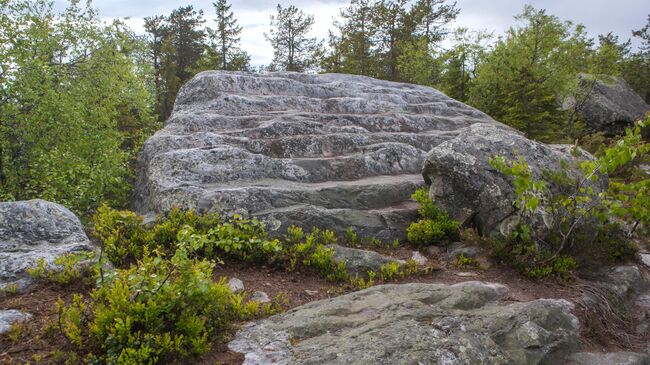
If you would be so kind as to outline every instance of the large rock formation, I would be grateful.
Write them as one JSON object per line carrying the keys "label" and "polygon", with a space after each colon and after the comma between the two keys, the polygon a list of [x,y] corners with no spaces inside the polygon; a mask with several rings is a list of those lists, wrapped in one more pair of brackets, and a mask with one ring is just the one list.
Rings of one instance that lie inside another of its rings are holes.
{"label": "large rock formation", "polygon": [[365,77],[338,74],[310,75],[291,73],[254,74],[219,72],[203,72],[186,84],[180,92],[172,114],[165,127],[146,142],[139,160],[136,207],[140,213],[161,213],[175,205],[184,208],[252,214],[265,220],[271,230],[282,234],[289,225],[322,227],[341,232],[351,225],[362,236],[372,235],[382,239],[402,238],[406,224],[415,218],[415,204],[409,200],[410,194],[422,183],[421,168],[427,152],[440,143],[458,135],[460,129],[476,124],[498,124],[486,115],[431,88],[377,80]]}
{"label": "large rock formation", "polygon": [[603,79],[597,79],[593,75],[581,74],[579,78],[579,85],[581,92],[578,97],[570,97],[563,103],[563,108],[581,114],[588,129],[594,132],[603,132],[608,135],[622,134],[626,127],[630,127],[634,122],[643,118],[650,108],[645,102],[621,77],[607,77]]}
{"label": "large rock formation", "polygon": [[233,350],[245,354],[245,364],[273,364],[280,365],[303,364],[492,364],[561,364],[568,355],[578,349],[578,320],[570,312],[571,304],[563,300],[539,300],[509,304],[499,304],[499,299],[508,291],[503,285],[474,282],[466,282],[454,285],[426,284],[381,285],[335,298],[310,303],[281,314],[245,326],[228,346]]}
{"label": "large rock formation", "polygon": [[[526,160],[537,178],[545,171],[562,171],[563,160],[567,167],[566,171],[570,177],[578,178],[582,173],[575,162],[577,158],[591,158],[586,152],[580,150],[579,157],[575,157],[571,152],[572,145],[549,145],[529,140],[519,133],[496,125],[484,124],[476,124],[460,131],[457,136],[442,143],[431,150],[424,165],[423,174],[426,181],[430,186],[430,197],[454,218],[462,223],[477,227],[482,234],[489,235],[495,233],[508,234],[518,219],[517,208],[512,204],[516,197],[512,179],[497,171],[489,165],[489,159],[496,156],[503,156],[510,160],[517,160],[520,156]],[[528,223],[541,229],[546,225],[544,217],[540,216]],[[601,178],[593,187],[602,188],[605,183]]]}
{"label": "large rock formation", "polygon": [[80,221],[74,214],[61,205],[41,200],[29,200],[31,201],[8,202],[0,203],[0,288],[9,285],[16,285],[20,288],[25,287],[29,282],[29,278],[26,272],[27,268],[33,267],[38,260],[42,258],[49,264],[57,257],[66,253],[84,250],[91,250],[92,247]]}

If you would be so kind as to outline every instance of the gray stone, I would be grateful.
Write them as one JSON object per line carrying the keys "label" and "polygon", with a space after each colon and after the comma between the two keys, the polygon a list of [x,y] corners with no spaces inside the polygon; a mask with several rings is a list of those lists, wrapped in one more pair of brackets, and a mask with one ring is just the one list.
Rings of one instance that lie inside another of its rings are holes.
{"label": "gray stone", "polygon": [[642,263],[647,267],[650,268],[650,254],[648,253],[643,253],[641,254],[640,255]]}
{"label": "gray stone", "polygon": [[[514,161],[520,156],[525,158],[537,179],[545,170],[558,171],[562,169],[562,160],[570,166],[567,171],[568,175],[575,178],[582,176],[581,169],[570,167],[577,164],[576,159],[593,158],[587,153],[579,149],[580,157],[574,157],[569,145],[548,145],[527,139],[520,133],[512,129],[494,124],[475,124],[461,130],[458,136],[442,143],[431,150],[424,165],[423,174],[426,182],[430,187],[430,197],[454,219],[466,225],[475,226],[483,236],[498,233],[508,235],[519,219],[518,210],[513,205],[516,195],[511,178],[493,169],[489,164],[489,159],[496,156],[501,156]],[[548,229],[551,224],[545,214],[537,214],[528,223],[538,232]],[[607,182],[602,178],[592,186],[597,190],[603,188]],[[555,187],[550,183],[551,190]]]}
{"label": "gray stone", "polygon": [[55,258],[67,253],[93,249],[79,219],[71,212],[61,205],[41,200],[29,200],[31,201],[7,202],[0,203],[0,287],[16,285],[20,288],[26,287],[30,282],[26,269],[34,266],[39,259],[43,258],[47,264],[52,264]]}
{"label": "gray stone", "polygon": [[584,94],[577,103],[575,97],[568,98],[563,104],[564,109],[577,111],[583,118],[588,129],[595,132],[603,132],[608,135],[623,134],[626,127],[632,126],[634,122],[643,118],[650,108],[645,102],[622,78],[609,76],[604,79],[597,79],[592,75],[580,74],[579,79],[579,84]]}
{"label": "gray stone", "polygon": [[508,291],[503,285],[478,282],[465,282],[453,285],[415,283],[396,285],[382,285],[334,298],[309,303],[286,312],[245,326],[229,345],[230,349],[245,354],[244,364],[275,364],[279,365],[300,364],[498,364],[559,364],[578,348],[578,320],[570,313],[571,303],[561,300],[539,300],[502,305],[497,302]]}
{"label": "gray stone", "polygon": [[227,284],[233,293],[238,293],[244,291],[245,287],[243,281],[237,278],[233,277],[229,279]]}
{"label": "gray stone", "polygon": [[346,270],[352,275],[366,276],[367,272],[371,270],[378,274],[380,273],[381,266],[391,263],[405,264],[405,261],[382,255],[374,251],[351,248],[337,245],[329,245],[326,247],[334,250],[333,259],[337,262],[344,262],[346,265]]}
{"label": "gray stone", "polygon": [[271,301],[267,293],[262,291],[255,291],[251,297],[250,299],[254,301],[256,301],[260,303],[267,303],[271,302]]}
{"label": "gray stone", "polygon": [[485,250],[478,246],[470,243],[460,242],[454,242],[447,247],[447,256],[451,258],[451,259],[455,259],[462,255],[468,258],[476,258],[485,254]]}
{"label": "gray stone", "polygon": [[416,216],[416,204],[410,200],[411,193],[422,184],[421,167],[428,151],[436,145],[457,135],[459,130],[473,124],[497,124],[490,117],[431,88],[378,80],[366,77],[340,74],[311,75],[295,73],[252,74],[215,71],[200,73],[180,90],[172,115],[164,127],[146,142],[139,157],[135,207],[141,213],[159,213],[167,211],[173,206],[203,210],[249,214],[265,220],[272,234],[283,235],[288,226],[297,225],[309,230],[313,227],[326,228],[341,234],[351,225],[361,237],[373,236],[386,241],[405,238],[404,229]]}
{"label": "gray stone", "polygon": [[567,365],[650,365],[650,358],[647,354],[628,352],[616,352],[614,353],[577,353],[572,355],[569,359]]}
{"label": "gray stone", "polygon": [[10,331],[13,324],[19,322],[27,321],[32,318],[32,314],[22,312],[17,310],[0,310],[0,334],[6,333]]}
{"label": "gray stone", "polygon": [[414,251],[412,254],[410,259],[417,263],[417,264],[421,266],[425,266],[428,262],[428,259],[419,252],[418,251]]}

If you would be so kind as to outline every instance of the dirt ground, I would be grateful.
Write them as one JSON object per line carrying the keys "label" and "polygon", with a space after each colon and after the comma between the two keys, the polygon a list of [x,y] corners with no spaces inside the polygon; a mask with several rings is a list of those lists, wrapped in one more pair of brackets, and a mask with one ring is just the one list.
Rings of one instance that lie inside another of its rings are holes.
{"label": "dirt ground", "polygon": [[[29,293],[0,295],[0,309],[16,309],[31,313],[33,319],[17,327],[19,330],[0,336],[0,364],[62,364],[66,360],[67,352],[73,348],[54,326],[57,321],[56,301],[60,298],[66,303],[70,302],[75,292],[84,292],[83,287],[62,288],[55,285],[42,285],[34,287]],[[576,282],[565,283],[553,279],[535,280],[527,279],[509,268],[488,264],[489,268],[457,268],[454,263],[443,258],[435,258],[429,255],[430,263],[428,272],[393,281],[399,283],[414,282],[447,284],[473,280],[502,283],[509,287],[509,292],[503,300],[507,303],[528,301],[540,298],[561,298],[571,300],[577,296]],[[259,266],[237,262],[224,264],[215,269],[215,279],[235,277],[244,282],[246,292],[264,291],[271,298],[279,297],[287,309],[293,308],[311,301],[323,299],[340,295],[350,290],[327,281],[313,272],[289,272],[271,267]],[[240,365],[243,361],[243,355],[230,351],[225,344],[215,344],[212,350],[201,358],[196,360],[196,364],[211,364]],[[586,349],[593,351],[640,350],[623,342],[609,342],[582,337]],[[409,258],[413,248],[401,247],[394,250],[380,250],[399,258]]]}

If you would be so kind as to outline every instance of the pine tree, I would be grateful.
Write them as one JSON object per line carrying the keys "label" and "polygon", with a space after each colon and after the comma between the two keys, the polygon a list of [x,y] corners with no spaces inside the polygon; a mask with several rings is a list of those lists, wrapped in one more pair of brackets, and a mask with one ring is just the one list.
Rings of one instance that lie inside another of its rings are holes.
{"label": "pine tree", "polygon": [[411,35],[407,30],[405,26],[405,21],[406,15],[405,6],[408,0],[380,0],[373,8],[373,16],[372,18],[376,32],[378,51],[377,57],[381,66],[377,77],[390,80],[399,81],[397,60],[401,52],[400,47],[402,44],[407,42]]}
{"label": "pine tree", "polygon": [[201,65],[207,46],[205,42],[206,35],[202,27],[205,22],[202,11],[195,11],[192,6],[176,8],[168,17],[160,16],[145,18],[145,29],[148,33],[151,63],[154,69],[154,80],[156,92],[156,111],[160,121],[166,120],[171,113],[176,96],[182,85],[202,69]]}
{"label": "pine tree", "polygon": [[474,81],[477,75],[477,69],[486,57],[486,44],[493,35],[483,31],[470,31],[466,28],[459,28],[454,31],[452,40],[453,44],[451,48],[444,52],[441,58],[444,63],[444,71],[441,77],[440,88],[449,96],[455,99],[465,102],[467,100]]}
{"label": "pine tree", "polygon": [[318,55],[321,44],[316,38],[307,37],[314,23],[314,16],[306,14],[292,5],[284,9],[279,3],[277,6],[277,14],[271,17],[271,24],[272,28],[270,32],[265,34],[265,38],[272,44],[274,51],[274,57],[270,68],[273,70],[281,70],[301,72],[312,69],[319,64]]}
{"label": "pine tree", "polygon": [[590,73],[607,75],[612,76],[620,76],[621,72],[621,62],[629,55],[631,42],[629,39],[627,42],[619,43],[619,37],[609,32],[607,35],[598,35],[599,43],[598,48],[593,52],[592,59],[592,63]]}
{"label": "pine tree", "polygon": [[505,38],[498,41],[494,49],[477,71],[476,85],[470,92],[469,102],[499,120],[525,132],[527,137],[545,140],[553,140],[562,135],[566,127],[566,113],[559,110],[558,100],[562,100],[571,92],[573,83],[578,73],[586,71],[591,43],[586,37],[583,25],[574,26],[571,22],[561,22],[557,17],[546,14],[546,10],[537,10],[530,6],[526,6],[521,14],[515,18],[524,24],[509,29]]}
{"label": "pine tree", "polygon": [[335,50],[338,62],[336,70],[329,69],[327,65],[324,71],[331,72],[343,72],[361,75],[371,76],[375,76],[373,61],[372,56],[374,52],[376,40],[376,30],[373,18],[374,4],[369,0],[352,0],[348,7],[341,9],[340,14],[342,21],[337,21],[333,24],[341,35],[334,39],[339,42],[336,46],[330,44],[330,50]]}
{"label": "pine tree", "polygon": [[456,2],[447,4],[447,0],[418,0],[413,7],[411,11],[411,15],[414,26],[415,35],[424,37],[429,45],[433,43],[438,42],[443,39],[447,32],[446,26],[454,20],[460,12]]}
{"label": "pine tree", "polygon": [[633,36],[640,39],[642,43],[639,51],[634,53],[629,59],[625,61],[625,65],[623,65],[623,75],[633,89],[645,99],[646,103],[650,103],[650,15],[648,15],[647,24],[640,30],[633,31]]}
{"label": "pine tree", "polygon": [[208,36],[211,42],[210,50],[215,52],[215,60],[214,65],[210,65],[212,68],[218,64],[217,68],[223,70],[246,70],[249,68],[250,56],[239,48],[242,27],[238,23],[227,0],[218,0],[213,4],[217,17],[215,20],[216,25],[216,29],[207,28]]}
{"label": "pine tree", "polygon": [[168,26],[172,44],[174,48],[177,69],[176,74],[182,82],[189,80],[195,73],[194,69],[202,57],[206,46],[205,41],[205,31],[201,28],[205,22],[202,10],[195,11],[192,6],[187,6],[178,8],[171,13],[168,18]]}

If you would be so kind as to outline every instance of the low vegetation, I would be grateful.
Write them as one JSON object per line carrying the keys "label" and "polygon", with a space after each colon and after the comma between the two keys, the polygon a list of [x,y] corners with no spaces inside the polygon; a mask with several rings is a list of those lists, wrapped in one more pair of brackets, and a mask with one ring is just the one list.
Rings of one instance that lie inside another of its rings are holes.
{"label": "low vegetation", "polygon": [[279,310],[269,303],[261,305],[254,301],[244,301],[245,294],[233,294],[224,279],[214,283],[212,275],[215,261],[196,257],[202,248],[201,243],[183,232],[177,243],[177,249],[171,257],[162,254],[145,252],[142,258],[127,268],[115,270],[105,274],[97,288],[91,291],[89,296],[76,295],[71,305],[65,306],[61,300],[58,305],[59,317],[57,326],[64,334],[66,338],[78,347],[80,353],[87,351],[86,360],[91,363],[120,364],[149,364],[178,362],[182,358],[200,356],[209,350],[213,341],[226,338],[234,321],[252,318],[260,314],[267,315]]}
{"label": "low vegetation", "polygon": [[420,206],[418,210],[420,220],[411,224],[407,229],[407,236],[410,243],[419,246],[442,245],[451,241],[459,238],[459,222],[452,220],[447,213],[440,209],[429,199],[427,188],[419,188],[411,197],[418,202]]}
{"label": "low vegetation", "polygon": [[[619,170],[635,163],[650,152],[650,145],[641,139],[641,130],[650,122],[650,118],[627,130],[626,135],[611,147],[606,149],[599,158],[592,160],[583,160],[578,167],[564,163],[562,171],[548,171],[537,177],[523,158],[511,162],[498,155],[490,161],[492,167],[513,179],[517,197],[514,204],[519,210],[521,224],[506,239],[498,241],[494,246],[495,255],[500,261],[518,268],[524,274],[533,277],[547,276],[552,274],[567,277],[570,271],[579,266],[590,267],[634,257],[637,247],[630,241],[638,227],[650,225],[650,179],[646,178],[635,182],[622,182],[610,180],[607,188],[601,192],[594,184]],[[542,215],[546,216],[543,227],[531,227],[523,222],[530,222]],[[569,168],[578,168],[583,175],[572,179],[568,173]],[[575,146],[575,154],[580,153]]]}

